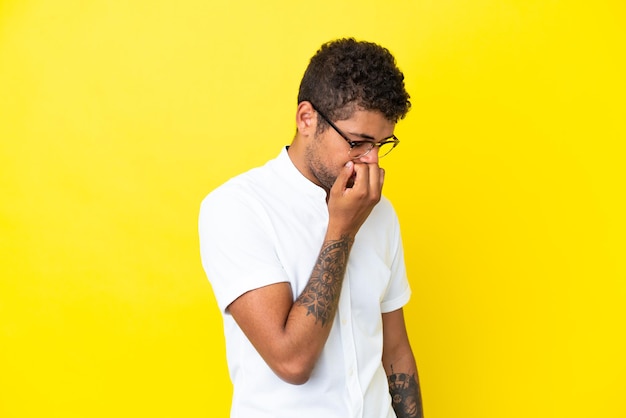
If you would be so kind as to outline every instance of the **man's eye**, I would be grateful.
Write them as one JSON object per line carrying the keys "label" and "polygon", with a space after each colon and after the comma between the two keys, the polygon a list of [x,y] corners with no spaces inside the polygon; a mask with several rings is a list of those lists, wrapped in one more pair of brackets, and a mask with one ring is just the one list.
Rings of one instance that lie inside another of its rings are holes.
{"label": "man's eye", "polygon": [[368,148],[370,144],[369,142],[365,142],[361,141],[362,142],[353,142],[353,149],[359,149]]}

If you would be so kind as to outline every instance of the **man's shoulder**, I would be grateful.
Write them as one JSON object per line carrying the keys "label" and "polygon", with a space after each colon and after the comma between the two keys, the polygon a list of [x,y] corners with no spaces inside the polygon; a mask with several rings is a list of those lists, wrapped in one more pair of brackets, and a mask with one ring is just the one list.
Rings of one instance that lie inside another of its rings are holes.
{"label": "man's shoulder", "polygon": [[201,205],[203,209],[212,208],[220,208],[220,212],[231,210],[238,208],[237,210],[244,210],[244,206],[250,210],[257,209],[265,204],[280,183],[280,174],[275,167],[275,158],[260,166],[252,168],[229,179],[208,193],[204,198]]}
{"label": "man's shoulder", "polygon": [[372,232],[379,233],[383,231],[393,231],[397,229],[399,223],[397,214],[390,200],[383,195],[380,200],[371,212],[362,229]]}
{"label": "man's shoulder", "polygon": [[270,160],[263,165],[255,167],[234,176],[212,190],[207,196],[228,194],[233,193],[257,189],[259,187],[267,187],[265,185],[272,182],[272,178],[276,176],[275,170],[272,169],[273,163],[274,160]]}
{"label": "man's shoulder", "polygon": [[395,210],[392,203],[386,196],[382,195],[380,200],[375,207],[373,211],[378,212],[380,215],[385,216],[395,216]]}

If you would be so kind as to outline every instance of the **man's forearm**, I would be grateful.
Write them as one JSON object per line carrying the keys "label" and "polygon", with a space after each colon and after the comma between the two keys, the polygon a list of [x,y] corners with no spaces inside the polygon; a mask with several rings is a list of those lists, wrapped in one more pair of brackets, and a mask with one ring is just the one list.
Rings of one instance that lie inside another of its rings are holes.
{"label": "man's forearm", "polygon": [[337,307],[343,280],[353,239],[343,235],[340,240],[334,240],[325,242],[316,262],[310,279],[307,285],[294,304],[307,308],[307,316],[312,315],[315,319],[316,323],[320,322],[323,327],[332,323]]}
{"label": "man's forearm", "polygon": [[392,398],[392,405],[398,418],[423,418],[423,413],[421,393],[417,371],[404,373],[394,371],[393,365],[391,365],[391,372],[388,377],[389,390]]}

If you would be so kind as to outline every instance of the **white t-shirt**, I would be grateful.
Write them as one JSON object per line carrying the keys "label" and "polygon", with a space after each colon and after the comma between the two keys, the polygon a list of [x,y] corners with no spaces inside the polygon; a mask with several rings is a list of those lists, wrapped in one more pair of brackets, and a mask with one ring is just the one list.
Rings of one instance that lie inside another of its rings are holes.
{"label": "white t-shirt", "polygon": [[406,274],[398,220],[390,202],[383,197],[358,232],[350,254],[337,312],[328,340],[308,382],[302,385],[292,385],[277,377],[256,351],[226,309],[228,305],[245,292],[279,282],[290,282],[294,301],[307,284],[322,245],[328,222],[328,212],[325,191],[305,178],[292,163],[284,148],[277,158],[230,180],[209,194],[202,203],[199,220],[200,245],[202,262],[223,315],[229,371],[234,387],[231,418],[350,418],[394,418],[386,375],[382,366],[382,313],[396,310],[407,304],[411,293]]}

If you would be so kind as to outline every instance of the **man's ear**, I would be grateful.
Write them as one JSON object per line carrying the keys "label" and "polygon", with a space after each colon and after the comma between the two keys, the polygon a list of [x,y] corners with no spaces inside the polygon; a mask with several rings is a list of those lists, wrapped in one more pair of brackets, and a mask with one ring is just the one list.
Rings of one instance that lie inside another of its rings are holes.
{"label": "man's ear", "polygon": [[298,132],[303,136],[313,136],[317,128],[317,113],[314,109],[311,103],[307,101],[303,101],[298,104],[296,116],[296,121]]}

